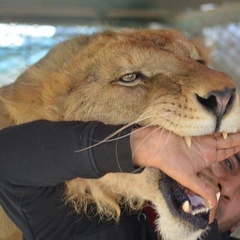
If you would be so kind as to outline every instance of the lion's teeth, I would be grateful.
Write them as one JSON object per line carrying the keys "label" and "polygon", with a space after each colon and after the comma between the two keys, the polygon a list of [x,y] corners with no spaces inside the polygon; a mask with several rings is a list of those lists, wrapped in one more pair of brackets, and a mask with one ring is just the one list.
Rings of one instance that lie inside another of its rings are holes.
{"label": "lion's teeth", "polygon": [[222,134],[223,138],[226,139],[227,139],[228,135],[228,133],[223,131]]}
{"label": "lion's teeth", "polygon": [[190,211],[190,204],[188,200],[187,200],[182,204],[182,208],[184,212],[189,213],[190,213],[191,209]]}
{"label": "lion's teeth", "polygon": [[208,212],[208,208],[206,208],[202,207],[204,208],[199,208],[191,211],[191,215],[195,216],[195,215],[203,213],[207,213]]}
{"label": "lion's teeth", "polygon": [[191,137],[187,136],[185,137],[184,138],[184,139],[186,143],[186,144],[190,149],[191,145]]}
{"label": "lion's teeth", "polygon": [[221,194],[219,191],[216,195],[217,201],[219,201]]}

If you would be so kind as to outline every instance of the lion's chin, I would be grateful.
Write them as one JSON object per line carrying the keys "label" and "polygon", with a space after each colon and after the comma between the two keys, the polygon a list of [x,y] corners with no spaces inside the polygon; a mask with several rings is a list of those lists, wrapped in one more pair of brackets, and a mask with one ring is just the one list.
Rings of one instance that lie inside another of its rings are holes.
{"label": "lion's chin", "polygon": [[209,210],[204,201],[201,197],[195,194],[188,195],[187,190],[181,187],[178,183],[168,176],[162,172],[162,178],[159,183],[159,185],[168,207],[172,214],[176,217],[181,219],[189,224],[194,228],[199,229],[204,229],[207,227],[209,220]]}

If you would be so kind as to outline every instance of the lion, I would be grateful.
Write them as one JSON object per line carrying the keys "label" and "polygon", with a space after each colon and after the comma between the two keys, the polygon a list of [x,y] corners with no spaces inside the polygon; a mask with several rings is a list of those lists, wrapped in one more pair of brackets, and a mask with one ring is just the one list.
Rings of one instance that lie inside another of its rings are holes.
{"label": "lion", "polygon": [[[44,119],[52,121],[100,121],[106,124],[129,126],[135,124],[142,126],[157,126],[184,137],[190,141],[191,137],[219,132],[224,134],[234,132],[239,128],[240,118],[239,98],[234,81],[227,75],[209,68],[206,64],[199,50],[179,31],[172,29],[153,30],[145,29],[133,29],[120,31],[108,30],[88,36],[77,36],[72,39],[62,42],[52,49],[45,57],[22,73],[15,82],[0,89],[0,129],[40,119]],[[146,166],[142,173],[110,173],[98,179],[83,179],[79,178],[66,182],[65,200],[71,203],[76,211],[82,213],[89,203],[95,202],[99,215],[118,221],[122,205],[134,210],[141,210],[146,202],[150,202],[158,217],[156,221],[157,228],[164,240],[192,240],[203,234],[207,226],[209,217],[209,210],[207,204],[203,204],[198,211],[192,211],[183,207],[186,201],[190,201],[189,197],[179,186],[176,182],[159,170]],[[0,239],[8,240],[17,238],[15,234],[19,234],[1,209],[0,222]]]}

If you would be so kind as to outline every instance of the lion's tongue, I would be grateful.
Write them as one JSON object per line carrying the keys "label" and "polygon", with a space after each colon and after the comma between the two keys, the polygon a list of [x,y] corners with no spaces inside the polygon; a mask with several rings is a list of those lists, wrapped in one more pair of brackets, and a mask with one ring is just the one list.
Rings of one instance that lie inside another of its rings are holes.
{"label": "lion's tongue", "polygon": [[195,194],[194,195],[190,194],[192,195],[187,194],[187,195],[189,199],[190,200],[186,200],[182,205],[182,207],[183,211],[187,213],[192,215],[196,215],[202,213],[207,213],[209,210],[203,198]]}

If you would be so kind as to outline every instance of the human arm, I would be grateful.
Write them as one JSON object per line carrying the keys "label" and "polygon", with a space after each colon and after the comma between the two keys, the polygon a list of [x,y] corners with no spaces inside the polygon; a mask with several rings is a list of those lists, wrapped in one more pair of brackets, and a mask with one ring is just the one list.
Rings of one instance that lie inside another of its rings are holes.
{"label": "human arm", "polygon": [[[0,160],[1,164],[0,173],[0,179],[6,183],[19,186],[51,186],[77,177],[90,178],[95,178],[103,176],[106,172],[113,172],[120,171],[128,171],[130,172],[134,170],[132,163],[131,154],[129,146],[129,138],[123,138],[118,140],[118,147],[122,149],[117,151],[119,163],[116,158],[116,141],[109,141],[103,142],[95,147],[91,147],[111,134],[119,129],[119,126],[107,126],[98,122],[90,122],[86,123],[80,122],[51,122],[42,120],[4,129],[0,131]],[[131,128],[122,131],[121,135],[129,135]],[[76,150],[84,150],[79,152]]]}
{"label": "human arm", "polygon": [[134,171],[134,167],[139,167],[152,166],[160,169],[186,187],[194,191],[214,203],[216,190],[214,190],[200,179],[197,174],[203,169],[209,166],[211,163],[222,160],[240,150],[240,146],[232,148],[240,144],[240,134],[232,135],[230,141],[225,141],[220,137],[208,136],[193,138],[192,147],[188,148],[182,138],[174,134],[154,128],[145,128],[135,129],[132,127],[124,128],[109,141],[103,141],[110,135],[118,130],[123,126],[111,126],[96,122],[51,122],[42,120],[4,129],[0,131],[0,144],[1,148],[0,155],[1,166],[0,171],[0,179],[6,183],[24,186],[51,186],[77,177],[88,178],[97,178],[102,176],[108,172],[130,172]]}

